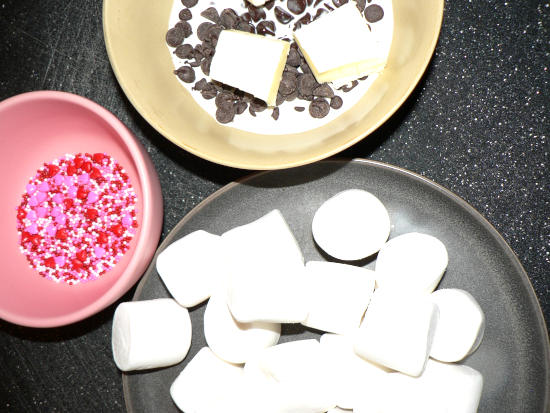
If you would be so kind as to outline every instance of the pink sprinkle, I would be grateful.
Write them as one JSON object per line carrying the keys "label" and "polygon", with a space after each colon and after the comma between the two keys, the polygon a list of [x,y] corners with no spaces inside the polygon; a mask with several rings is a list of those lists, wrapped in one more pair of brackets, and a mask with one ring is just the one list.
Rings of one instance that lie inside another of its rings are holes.
{"label": "pink sprinkle", "polygon": [[69,186],[68,187],[72,185],[74,180],[73,181],[73,177],[69,175],[66,175],[64,179],[65,181],[65,185]]}
{"label": "pink sprinkle", "polygon": [[32,223],[34,224],[29,225],[26,229],[28,233],[32,234],[36,234],[38,231],[38,229],[36,223]]}
{"label": "pink sprinkle", "polygon": [[53,197],[53,201],[58,204],[62,203],[63,201],[63,197],[60,193],[56,193]]}
{"label": "pink sprinkle", "polygon": [[90,203],[95,203],[98,199],[98,195],[94,192],[89,192],[88,195],[87,199],[87,203],[92,204]]}
{"label": "pink sprinkle", "polygon": [[33,196],[29,199],[28,204],[32,207],[36,206],[38,205],[38,201],[36,196]]}
{"label": "pink sprinkle", "polygon": [[27,184],[26,186],[26,190],[29,195],[31,195],[36,192],[36,186],[32,184]]}
{"label": "pink sprinkle", "polygon": [[[51,216],[55,217],[54,218],[61,214],[62,211],[61,210],[59,207],[54,207],[51,212]],[[55,200],[55,195],[53,200],[57,202],[57,200]],[[59,203],[62,201],[58,202]],[[58,195],[57,193],[56,195]]]}
{"label": "pink sprinkle", "polygon": [[55,185],[59,186],[63,184],[65,180],[63,176],[64,175],[58,174],[54,177],[54,181]]}
{"label": "pink sprinkle", "polygon": [[52,237],[54,237],[56,233],[57,229],[55,225],[54,224],[50,224],[46,229],[47,234]]}
{"label": "pink sprinkle", "polygon": [[45,193],[47,193],[50,189],[50,188],[47,182],[42,182],[38,187],[39,191]]}
{"label": "pink sprinkle", "polygon": [[36,194],[36,198],[38,202],[38,204],[39,204],[45,201],[47,197],[47,194],[43,192],[39,192]]}
{"label": "pink sprinkle", "polygon": [[26,216],[26,218],[33,222],[36,221],[37,217],[37,215],[35,211],[33,210],[29,210]]}
{"label": "pink sprinkle", "polygon": [[127,214],[123,216],[122,220],[122,224],[126,227],[127,227],[131,226],[132,222],[131,216]]}
{"label": "pink sprinkle", "polygon": [[44,218],[46,216],[47,210],[46,208],[42,207],[37,207],[36,210],[36,215],[40,218]]}
{"label": "pink sprinkle", "polygon": [[64,256],[56,256],[54,259],[55,263],[60,267],[62,267],[66,264],[65,263],[66,260]]}
{"label": "pink sprinkle", "polygon": [[71,185],[68,189],[68,196],[71,198],[75,198],[77,193],[77,187]]}
{"label": "pink sprinkle", "polygon": [[66,216],[63,214],[61,214],[56,217],[56,222],[61,225],[65,225],[66,221]]}
{"label": "pink sprinkle", "polygon": [[78,183],[81,184],[87,184],[89,181],[89,174],[85,173],[84,173],[78,177]]}
{"label": "pink sprinkle", "polygon": [[97,258],[100,259],[104,256],[106,251],[101,247],[96,246],[94,249],[94,253]]}

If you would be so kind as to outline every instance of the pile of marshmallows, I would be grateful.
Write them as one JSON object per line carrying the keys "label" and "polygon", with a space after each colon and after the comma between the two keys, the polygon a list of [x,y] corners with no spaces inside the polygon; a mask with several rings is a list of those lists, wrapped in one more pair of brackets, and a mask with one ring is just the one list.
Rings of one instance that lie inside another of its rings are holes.
{"label": "pile of marshmallows", "polygon": [[[170,393],[176,405],[186,413],[248,412],[253,413],[316,413],[350,411],[361,413],[443,412],[468,413],[477,411],[483,380],[479,372],[467,366],[455,363],[475,351],[482,339],[485,322],[482,310],[470,294],[457,288],[434,291],[447,267],[448,257],[445,246],[433,236],[410,232],[388,240],[391,222],[386,207],[373,195],[363,190],[349,189],[327,200],[316,212],[312,224],[313,237],[320,248],[339,260],[358,260],[378,253],[375,271],[344,263],[312,261],[305,263],[298,244],[280,212],[275,210],[253,222],[230,230],[220,236],[198,230],[174,242],[158,256],[156,265],[159,275],[174,298],[122,303],[115,311],[112,342],[115,363],[123,371],[163,367],[182,362],[191,345],[191,322],[187,308],[193,307],[209,298],[204,315],[204,332],[207,343],[186,366],[171,386]],[[282,323],[297,323],[326,332],[319,340],[309,339],[278,344]]]}

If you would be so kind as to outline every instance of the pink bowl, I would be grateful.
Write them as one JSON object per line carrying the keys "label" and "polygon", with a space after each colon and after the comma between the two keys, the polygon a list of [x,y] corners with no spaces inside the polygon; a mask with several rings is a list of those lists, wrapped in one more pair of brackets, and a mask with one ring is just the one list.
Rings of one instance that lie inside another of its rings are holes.
{"label": "pink bowl", "polygon": [[[100,311],[120,298],[143,274],[152,257],[157,246],[161,230],[163,213],[162,198],[159,180],[153,165],[145,150],[128,129],[110,112],[90,100],[69,93],[50,91],[40,91],[22,94],[0,102],[0,175],[4,184],[0,200],[0,256],[3,264],[0,273],[0,318],[21,325],[36,327],[51,327],[64,325],[81,320]],[[16,225],[16,210],[28,180],[44,162],[50,162],[64,154],[104,152],[114,157],[127,172],[138,197],[138,231],[130,243],[130,248],[112,269],[96,280],[71,286],[62,282],[58,283],[41,277],[36,270],[30,268],[25,256],[19,251],[18,236]]]}

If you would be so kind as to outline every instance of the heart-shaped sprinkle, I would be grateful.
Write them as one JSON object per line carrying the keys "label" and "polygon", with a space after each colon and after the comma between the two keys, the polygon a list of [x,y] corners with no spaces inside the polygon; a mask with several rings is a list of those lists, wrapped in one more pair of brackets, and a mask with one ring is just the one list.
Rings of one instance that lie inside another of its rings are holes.
{"label": "heart-shaped sprinkle", "polygon": [[46,227],[46,232],[50,237],[54,237],[56,234],[57,229],[55,225],[53,224],[51,224]]}
{"label": "heart-shaped sprinkle", "polygon": [[52,198],[52,199],[55,203],[59,204],[63,202],[63,197],[60,193],[56,193]]}
{"label": "heart-shaped sprinkle", "polygon": [[97,163],[101,164],[105,156],[101,153],[95,153],[93,156],[93,161]]}
{"label": "heart-shaped sprinkle", "polygon": [[32,223],[32,224],[26,227],[26,231],[30,234],[35,235],[33,234],[37,234],[38,230],[36,223]]}
{"label": "heart-shaped sprinkle", "polygon": [[47,197],[47,194],[44,192],[40,192],[36,193],[36,198],[39,204],[45,201]]}
{"label": "heart-shaped sprinkle", "polygon": [[26,192],[30,195],[34,194],[35,193],[37,189],[35,185],[31,184],[27,184],[26,187]]}
{"label": "heart-shaped sprinkle", "polygon": [[51,177],[55,176],[60,170],[59,166],[52,164],[50,164],[47,166],[48,170],[48,176]]}
{"label": "heart-shaped sprinkle", "polygon": [[86,260],[87,256],[87,252],[85,250],[81,250],[76,253],[76,257],[82,262],[84,262]]}
{"label": "heart-shaped sprinkle", "polygon": [[65,214],[61,214],[57,216],[55,220],[57,224],[61,225],[65,225],[66,223],[66,216]]}
{"label": "heart-shaped sprinkle", "polygon": [[105,254],[106,252],[104,248],[97,246],[94,249],[94,254],[97,258],[101,259]]}
{"label": "heart-shaped sprinkle", "polygon": [[36,221],[37,217],[37,214],[34,209],[33,211],[32,209],[26,214],[26,218],[33,222]]}
{"label": "heart-shaped sprinkle", "polygon": [[55,261],[53,257],[49,257],[45,259],[44,262],[45,265],[50,268],[55,268]]}
{"label": "heart-shaped sprinkle", "polygon": [[64,228],[62,228],[57,230],[55,237],[60,240],[64,240],[67,239],[68,235],[69,235],[67,230]]}
{"label": "heart-shaped sprinkle", "polygon": [[65,180],[63,175],[59,174],[58,174],[54,177],[53,181],[54,180],[55,185],[59,186],[63,184]]}
{"label": "heart-shaped sprinkle", "polygon": [[54,259],[56,264],[60,267],[63,267],[65,264],[66,260],[64,256],[56,256]]}
{"label": "heart-shaped sprinkle", "polygon": [[37,207],[36,210],[36,214],[38,218],[43,218],[45,217],[47,213],[47,209],[43,207]]}
{"label": "heart-shaped sprinkle", "polygon": [[98,200],[98,196],[97,193],[93,192],[89,192],[87,196],[87,203],[89,204],[94,203]]}
{"label": "heart-shaped sprinkle", "polygon": [[78,177],[78,183],[82,185],[86,184],[90,181],[89,180],[90,177],[88,173],[84,173],[79,176]]}

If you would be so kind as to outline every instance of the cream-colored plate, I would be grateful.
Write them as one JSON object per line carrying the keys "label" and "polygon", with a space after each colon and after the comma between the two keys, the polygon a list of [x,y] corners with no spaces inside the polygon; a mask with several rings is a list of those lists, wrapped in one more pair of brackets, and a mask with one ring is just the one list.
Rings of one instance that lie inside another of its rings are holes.
{"label": "cream-colored plate", "polygon": [[256,134],[221,125],[199,106],[173,74],[173,65],[165,40],[172,0],[104,0],[103,22],[106,47],[115,74],[126,95],[141,115],[158,131],[175,144],[196,155],[216,163],[247,169],[279,169],[311,163],[339,152],[369,135],[393,114],[410,94],[420,79],[430,60],[438,38],[443,14],[443,0],[393,0],[394,33],[387,66],[357,104],[333,121],[321,127],[297,134],[276,135]]}

